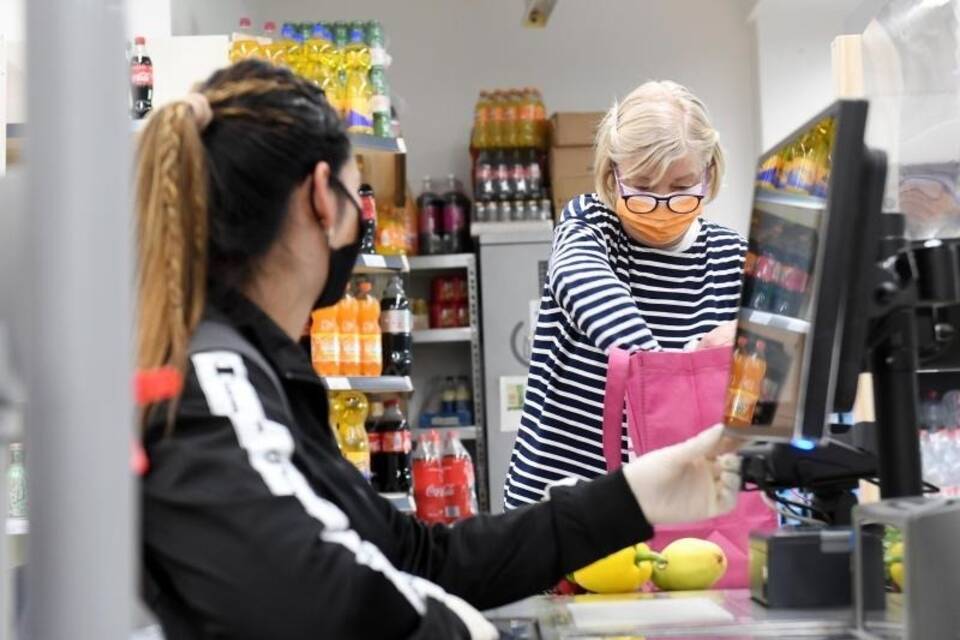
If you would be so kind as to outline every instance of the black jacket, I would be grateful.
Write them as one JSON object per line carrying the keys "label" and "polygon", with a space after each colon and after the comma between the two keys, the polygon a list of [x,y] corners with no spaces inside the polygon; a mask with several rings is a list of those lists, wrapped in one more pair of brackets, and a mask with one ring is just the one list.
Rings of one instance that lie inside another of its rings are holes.
{"label": "black jacket", "polygon": [[468,638],[465,628],[438,597],[436,585],[482,609],[504,604],[550,588],[565,574],[653,534],[621,473],[551,492],[551,501],[498,516],[480,516],[453,526],[427,526],[391,507],[340,454],[328,424],[327,395],[303,350],[257,307],[235,291],[212,290],[206,316],[232,325],[264,356],[282,383],[293,417],[287,420],[281,395],[261,367],[234,352],[218,351],[193,354],[172,432],[166,429],[165,407],[156,407],[143,439],[151,467],[143,480],[143,555],[147,601],[160,617],[168,638],[249,638],[277,640],[299,638]]}

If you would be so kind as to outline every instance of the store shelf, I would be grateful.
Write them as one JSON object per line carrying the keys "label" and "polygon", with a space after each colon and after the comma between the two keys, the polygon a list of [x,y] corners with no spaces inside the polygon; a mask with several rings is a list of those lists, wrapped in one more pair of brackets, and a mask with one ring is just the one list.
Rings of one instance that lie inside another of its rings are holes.
{"label": "store shelf", "polygon": [[329,391],[346,391],[351,390],[374,394],[381,393],[411,393],[414,389],[411,377],[391,376],[383,376],[381,377],[327,377],[323,378],[324,383]]}
{"label": "store shelf", "polygon": [[960,374],[960,368],[954,367],[945,367],[939,368],[933,367],[935,368],[922,368],[917,370],[918,374],[928,375],[943,374]]}
{"label": "store shelf", "polygon": [[404,493],[381,493],[380,495],[390,501],[396,509],[404,513],[413,513],[416,511],[414,499],[411,495]]}
{"label": "store shelf", "polygon": [[754,208],[761,211],[774,215],[789,222],[813,229],[818,229],[820,224],[820,215],[826,208],[826,200],[805,195],[766,191],[758,191],[755,197]]}
{"label": "store shelf", "polygon": [[407,149],[403,138],[387,138],[363,134],[349,134],[354,151],[362,151],[395,154],[407,154]]}
{"label": "store shelf", "polygon": [[457,328],[434,329],[415,331],[412,334],[413,342],[417,344],[460,343],[471,342],[474,337],[474,330],[469,327]]}
{"label": "store shelf", "polygon": [[805,334],[809,332],[810,326],[809,322],[794,318],[748,308],[744,308],[741,312],[741,318],[747,322],[755,325],[759,325],[787,331],[794,333]]}
{"label": "store shelf", "polygon": [[453,254],[430,256],[415,256],[408,258],[409,270],[413,271],[460,269],[464,269],[472,266],[475,262],[475,254],[466,253],[464,254]]}
{"label": "store shelf", "polygon": [[470,440],[476,440],[478,436],[478,426],[468,426],[452,427],[436,426],[438,427],[420,428],[415,429],[415,433],[418,435],[435,431],[442,436],[447,433],[456,432],[461,440],[467,441]]}
{"label": "store shelf", "polygon": [[410,270],[410,265],[406,256],[385,256],[373,254],[363,254],[358,257],[354,272],[357,274],[376,274],[387,273],[406,272]]}
{"label": "store shelf", "polygon": [[534,221],[489,222],[475,222],[471,224],[471,236],[492,235],[504,235],[521,234],[537,232],[548,233],[552,233],[553,227],[553,222],[548,220],[538,220]]}
{"label": "store shelf", "polygon": [[8,536],[19,536],[26,535],[29,530],[29,525],[27,519],[23,518],[8,518],[6,521],[6,532]]}

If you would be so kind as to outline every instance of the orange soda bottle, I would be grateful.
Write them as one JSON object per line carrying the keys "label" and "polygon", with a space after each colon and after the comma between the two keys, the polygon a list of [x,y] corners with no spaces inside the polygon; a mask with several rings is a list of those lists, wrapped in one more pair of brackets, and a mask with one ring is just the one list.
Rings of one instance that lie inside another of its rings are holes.
{"label": "orange soda bottle", "polygon": [[372,294],[372,283],[368,280],[359,281],[357,298],[358,308],[360,344],[360,375],[374,377],[380,376],[382,372],[382,339],[380,323],[380,303]]}
{"label": "orange soda bottle", "polygon": [[337,307],[327,307],[312,311],[311,342],[311,358],[314,369],[319,376],[340,376],[340,353],[339,336],[337,324]]}
{"label": "orange soda bottle", "polygon": [[513,148],[518,147],[518,131],[520,100],[519,92],[515,90],[511,90],[507,93],[504,105],[503,118],[503,132],[504,146],[508,148]]}
{"label": "orange soda bottle", "polygon": [[493,92],[490,100],[488,130],[488,148],[500,149],[505,147],[504,122],[505,98],[503,92],[498,90]]}
{"label": "orange soda bottle", "polygon": [[743,361],[741,379],[734,392],[734,397],[726,417],[727,424],[734,426],[746,427],[751,425],[756,407],[761,395],[763,383],[766,373],[767,364],[765,358],[765,350],[766,346],[764,340],[758,340],[754,353],[746,357]]}
{"label": "orange soda bottle", "polygon": [[727,389],[727,393],[724,416],[728,417],[732,415],[732,411],[738,391],[742,381],[744,369],[744,364],[747,357],[747,345],[748,341],[746,336],[738,336],[737,343],[733,355],[733,360],[731,368],[730,380]]}
{"label": "orange soda bottle", "polygon": [[518,113],[517,130],[517,146],[524,148],[532,148],[537,146],[537,130],[535,97],[532,88],[526,87],[520,93],[520,100]]}
{"label": "orange soda bottle", "polygon": [[357,299],[352,295],[351,287],[348,286],[344,296],[336,306],[339,335],[340,363],[340,374],[344,376],[361,376],[360,354],[359,307]]}

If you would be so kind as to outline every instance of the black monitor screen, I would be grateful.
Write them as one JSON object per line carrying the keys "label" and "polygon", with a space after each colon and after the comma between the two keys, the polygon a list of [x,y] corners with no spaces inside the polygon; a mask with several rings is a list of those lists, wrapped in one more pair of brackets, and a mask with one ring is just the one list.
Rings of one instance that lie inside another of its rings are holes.
{"label": "black monitor screen", "polygon": [[[836,309],[827,314],[817,313],[824,300],[817,293],[833,287],[832,274],[823,271],[840,271],[838,262],[823,259],[826,234],[839,231],[828,219],[835,201],[831,198],[835,169],[838,123],[843,112],[838,107],[819,116],[762,157],[758,163],[736,343],[725,409],[725,423],[733,432],[773,439],[793,439],[804,434],[804,412],[810,409],[807,389],[818,381],[812,375],[813,341],[826,349],[828,362],[835,332],[814,334],[814,326],[827,317],[836,324]],[[825,418],[826,406],[816,408],[821,421]],[[830,378],[829,364],[818,374]],[[827,405],[829,398],[818,398],[818,404]]]}

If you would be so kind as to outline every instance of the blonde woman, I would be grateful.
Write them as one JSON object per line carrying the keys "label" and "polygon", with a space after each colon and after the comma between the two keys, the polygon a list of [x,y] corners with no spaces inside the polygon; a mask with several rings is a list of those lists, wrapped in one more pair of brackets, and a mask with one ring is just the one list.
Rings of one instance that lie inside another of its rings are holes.
{"label": "blonde woman", "polygon": [[[703,103],[685,88],[673,82],[647,82],[611,108],[599,126],[595,148],[596,192],[578,196],[567,205],[556,231],[548,279],[541,301],[522,419],[505,485],[505,506],[509,509],[543,500],[548,486],[578,478],[592,478],[607,473],[602,445],[604,396],[608,351],[614,346],[630,350],[676,350],[732,345],[746,243],[736,232],[703,219],[704,207],[716,197],[722,183],[725,162],[718,134],[712,126]],[[621,456],[629,458],[625,428]]]}

